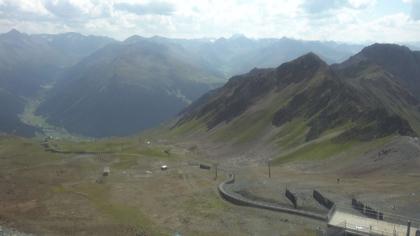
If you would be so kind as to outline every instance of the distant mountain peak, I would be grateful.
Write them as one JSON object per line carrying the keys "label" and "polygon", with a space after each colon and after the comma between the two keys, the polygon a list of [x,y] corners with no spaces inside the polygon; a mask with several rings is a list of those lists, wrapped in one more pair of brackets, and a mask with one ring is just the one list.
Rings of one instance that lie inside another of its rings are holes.
{"label": "distant mountain peak", "polygon": [[7,33],[21,33],[19,31],[14,28],[13,28]]}
{"label": "distant mountain peak", "polygon": [[280,71],[291,72],[297,74],[301,74],[301,71],[304,70],[307,72],[315,73],[318,69],[323,68],[327,68],[328,66],[326,62],[322,60],[319,56],[312,52],[311,52],[301,56],[296,59],[289,62],[283,64],[278,67],[277,70],[279,73]]}
{"label": "distant mountain peak", "polygon": [[24,35],[24,34],[13,28],[14,29],[12,29],[8,32],[4,34],[12,37],[16,37]]}
{"label": "distant mountain peak", "polygon": [[85,37],[85,36],[79,33],[75,32],[66,32],[68,33],[63,33],[63,36],[70,38],[81,38]]}
{"label": "distant mountain peak", "polygon": [[388,48],[393,49],[409,49],[406,46],[393,43],[375,43],[363,48],[362,52],[363,51],[374,49]]}
{"label": "distant mountain peak", "polygon": [[15,29],[13,29],[8,32],[1,35],[4,39],[6,39],[11,42],[18,43],[16,42],[21,42],[26,40],[29,39],[30,36],[24,33],[22,33]]}
{"label": "distant mountain peak", "polygon": [[368,53],[379,50],[384,51],[384,50],[393,52],[398,51],[402,51],[409,52],[410,50],[408,47],[396,44],[382,43],[376,43],[366,47],[362,50],[362,53]]}
{"label": "distant mountain peak", "polygon": [[324,61],[316,54],[312,52],[308,52],[310,53],[305,54],[302,56],[296,59],[296,61],[302,61],[315,62],[323,65],[327,65],[325,61]]}
{"label": "distant mountain peak", "polygon": [[232,39],[241,39],[246,38],[247,40],[247,38],[244,34],[236,33],[238,34],[234,34],[229,38]]}
{"label": "distant mountain peak", "polygon": [[131,36],[124,40],[125,43],[130,43],[135,42],[146,39],[147,38],[138,35],[134,35],[132,36]]}
{"label": "distant mountain peak", "polygon": [[361,52],[351,57],[346,61],[335,67],[338,68],[347,68],[347,71],[352,71],[354,67],[366,65],[368,63],[374,64],[382,68],[395,76],[395,79],[399,81],[405,88],[409,90],[420,100],[420,58],[418,52],[410,50],[408,47],[396,44],[382,44],[376,43],[364,48]]}
{"label": "distant mountain peak", "polygon": [[149,39],[158,40],[171,40],[169,38],[158,35],[155,35],[153,36]]}

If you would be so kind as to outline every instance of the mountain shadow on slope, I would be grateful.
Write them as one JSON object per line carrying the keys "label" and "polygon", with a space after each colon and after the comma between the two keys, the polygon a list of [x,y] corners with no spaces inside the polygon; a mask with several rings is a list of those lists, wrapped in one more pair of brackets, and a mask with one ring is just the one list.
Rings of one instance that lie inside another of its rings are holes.
{"label": "mountain shadow on slope", "polygon": [[[420,51],[412,51],[407,47],[394,44],[379,44],[377,43],[370,46],[366,47],[360,52],[342,63],[332,67],[345,72],[347,67],[348,68],[358,64],[367,64],[374,63],[393,75],[395,80],[401,83],[401,85],[419,99],[420,99]],[[351,68],[347,73],[352,72]]]}
{"label": "mountain shadow on slope", "polygon": [[216,86],[219,78],[202,70],[189,61],[183,61],[179,55],[185,53],[181,47],[155,43],[145,40],[132,43],[121,43],[108,45],[80,62],[69,70],[47,97],[36,113],[46,116],[48,121],[56,125],[61,126],[74,133],[95,137],[120,136],[130,135],[155,126],[175,115],[192,101]]}
{"label": "mountain shadow on slope", "polygon": [[0,132],[4,132],[6,133],[13,134],[26,137],[31,137],[35,135],[35,132],[40,131],[33,127],[27,125],[21,122],[18,116],[18,114],[22,113],[24,108],[24,101],[12,94],[4,90],[0,89],[0,101],[2,102],[2,106],[0,110]]}
{"label": "mountain shadow on slope", "polygon": [[[297,59],[282,65],[275,69],[255,69],[246,74],[234,77],[223,87],[204,96],[181,113],[180,118],[174,128],[195,120],[205,123],[208,130],[222,131],[236,120],[244,120],[256,113],[252,110],[260,110],[262,120],[268,113],[271,123],[260,127],[282,127],[293,121],[303,119],[308,130],[305,134],[305,142],[318,138],[329,130],[343,130],[335,140],[344,141],[351,139],[368,140],[395,134],[415,136],[416,132],[412,126],[418,127],[420,117],[418,111],[418,100],[399,83],[395,75],[374,63],[360,63],[352,67],[344,65],[329,66],[314,54],[310,53]],[[249,127],[243,127],[243,133]],[[274,108],[275,112],[269,113]]]}

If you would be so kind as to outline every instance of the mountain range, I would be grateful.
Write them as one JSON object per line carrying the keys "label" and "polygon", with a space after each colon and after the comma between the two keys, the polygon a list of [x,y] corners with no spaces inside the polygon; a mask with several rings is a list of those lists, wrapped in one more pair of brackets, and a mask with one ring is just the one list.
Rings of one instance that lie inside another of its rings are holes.
{"label": "mountain range", "polygon": [[155,126],[173,116],[191,102],[209,90],[222,83],[223,80],[202,68],[183,58],[188,52],[175,45],[160,45],[156,43],[147,41],[142,42],[111,44],[87,57],[68,70],[52,91],[38,110],[39,114],[48,117],[48,121],[56,125],[64,127],[71,132],[93,137],[116,136],[130,135],[145,129]]}
{"label": "mountain range", "polygon": [[[28,35],[12,29],[10,32],[0,35],[0,90],[3,106],[0,113],[0,132],[12,132],[19,135],[32,136],[37,129],[21,122],[18,115],[23,112],[27,99],[33,98],[41,88],[41,86],[54,80],[60,77],[60,73],[67,67],[72,65],[86,55],[113,41],[113,39],[93,36],[88,39],[89,44],[86,44],[86,37],[78,34],[46,35]],[[86,46],[82,50],[72,50],[70,45],[79,48],[81,44]],[[66,47],[59,46],[66,45]]]}
{"label": "mountain range", "polygon": [[[56,126],[64,128],[76,134],[97,137],[129,135],[157,125],[164,120],[168,120],[194,100],[209,90],[222,85],[232,75],[245,72],[255,67],[266,67],[280,64],[288,60],[310,51],[316,52],[328,62],[337,62],[353,54],[363,46],[328,42],[303,41],[284,38],[280,39],[251,39],[241,35],[237,35],[230,38],[210,39],[174,39],[159,37],[146,38],[138,36],[133,36],[124,41],[117,41],[106,37],[86,36],[76,33],[28,35],[12,29],[10,32],[0,35],[0,88],[3,96],[7,97],[9,110],[4,109],[0,116],[5,128],[0,127],[0,132],[9,132],[14,131],[19,135],[34,135],[35,131],[42,133],[43,127],[26,122],[22,123],[21,114],[29,110],[36,111],[30,117],[37,116]],[[33,104],[38,104],[34,109]]]}
{"label": "mountain range", "polygon": [[232,77],[224,86],[206,94],[182,112],[177,122],[172,127],[171,132],[178,135],[198,138],[203,137],[226,146],[240,146],[242,150],[251,149],[255,150],[256,146],[271,147],[278,151],[292,150],[312,142],[328,142],[337,145],[355,142],[364,142],[393,135],[416,136],[420,133],[420,116],[418,88],[420,62],[418,58],[419,52],[411,50],[404,46],[385,44],[374,44],[362,50],[342,63],[329,65],[313,52],[274,68],[266,69],[255,69],[245,74]]}
{"label": "mountain range", "polygon": [[125,41],[148,40],[165,44],[175,44],[180,45],[186,50],[195,55],[197,60],[203,65],[219,73],[222,77],[227,78],[239,74],[244,73],[256,67],[261,68],[278,66],[280,64],[288,61],[309,52],[313,52],[317,54],[328,63],[332,63],[341,62],[362,49],[362,45],[331,42],[310,41],[297,40],[283,37],[279,39],[273,38],[254,39],[248,38],[243,35],[234,35],[230,38],[208,39],[172,39],[160,37],[144,38],[137,36],[130,37]]}
{"label": "mountain range", "polygon": [[[374,44],[368,47],[330,42],[302,41],[285,38],[277,39],[250,39],[240,35],[217,39],[172,39],[160,37],[148,38],[133,36],[123,41],[116,41],[110,38],[69,33],[54,35],[29,35],[13,30],[0,36],[0,72],[0,95],[5,105],[0,114],[0,131],[28,136],[42,131],[42,127],[33,127],[19,117],[32,99],[40,100],[34,113],[56,127],[62,127],[71,133],[91,137],[102,137],[131,135],[169,120],[182,110],[180,118],[174,129],[186,131],[190,128],[205,127],[204,135],[209,135],[216,140],[228,140],[234,143],[246,143],[258,136],[267,143],[284,143],[293,146],[321,138],[334,132],[334,140],[368,140],[397,133],[401,135],[414,135],[420,131],[419,119],[420,79],[420,52],[395,44]],[[227,77],[234,75],[223,87]],[[295,135],[292,139],[286,137],[291,134]]]}

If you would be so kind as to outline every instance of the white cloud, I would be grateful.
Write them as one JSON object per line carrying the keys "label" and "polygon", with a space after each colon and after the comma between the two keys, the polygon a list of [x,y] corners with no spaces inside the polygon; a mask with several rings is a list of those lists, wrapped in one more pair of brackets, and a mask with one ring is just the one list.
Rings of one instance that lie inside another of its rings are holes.
{"label": "white cloud", "polygon": [[41,1],[33,0],[4,0],[0,1],[0,10],[3,10],[5,14],[15,15],[18,13],[25,14],[29,14],[44,15],[48,14],[48,12]]}
{"label": "white cloud", "polygon": [[411,7],[411,18],[414,20],[420,20],[420,0],[401,0],[405,3],[410,5]]}
{"label": "white cloud", "polygon": [[73,18],[77,18],[83,15],[82,9],[75,5],[70,1],[63,0],[60,0],[56,1],[46,1],[45,6],[49,12],[58,17],[63,18],[71,19]]}
{"label": "white cloud", "polygon": [[412,11],[411,15],[414,20],[420,20],[420,0],[413,0],[411,1],[412,7]]}
{"label": "white cloud", "polygon": [[344,27],[340,28],[334,28],[333,30],[339,35],[335,40],[348,41],[345,39],[351,36],[353,40],[359,41],[384,42],[394,42],[415,41],[416,39],[420,39],[420,22],[415,22],[410,19],[410,16],[402,13],[397,14],[389,15],[373,20],[369,22],[357,21],[353,24],[344,25]]}
{"label": "white cloud", "polygon": [[365,8],[374,6],[376,4],[376,0],[306,0],[302,2],[302,7],[307,13],[312,14],[321,14],[326,12],[333,13],[337,10],[348,8],[355,9],[365,9]]}
{"label": "white cloud", "polygon": [[396,9],[392,14],[380,12],[379,4],[386,4],[386,0],[267,0],[263,1],[253,0],[161,0],[157,2],[148,0],[0,0],[0,31],[7,31],[14,27],[29,33],[75,31],[87,34],[100,34],[122,39],[137,34],[145,36],[160,35],[170,37],[194,38],[199,37],[226,37],[236,33],[241,33],[253,37],[289,37],[319,40],[362,41],[415,41],[419,39],[420,26],[415,19],[420,19],[419,0],[400,0],[412,5],[413,12],[405,12],[401,9]]}
{"label": "white cloud", "polygon": [[371,7],[375,5],[376,4],[376,0],[350,0],[348,1],[350,6],[354,8],[360,9],[363,8]]}
{"label": "white cloud", "polygon": [[153,1],[155,2],[139,3],[118,3],[114,5],[115,9],[132,13],[139,15],[172,15],[175,9],[174,10],[174,5],[168,2],[159,2]]}

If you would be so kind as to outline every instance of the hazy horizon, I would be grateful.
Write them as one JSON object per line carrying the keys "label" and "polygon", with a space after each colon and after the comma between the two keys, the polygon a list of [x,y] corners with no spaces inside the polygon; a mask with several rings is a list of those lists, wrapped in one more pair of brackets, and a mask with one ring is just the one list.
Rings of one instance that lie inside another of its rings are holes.
{"label": "hazy horizon", "polygon": [[133,35],[138,35],[146,37],[158,36],[170,38],[195,39],[204,38],[228,38],[236,34],[242,34],[250,38],[280,38],[284,37],[301,40],[328,41],[363,44],[375,42],[389,43],[418,42],[420,38],[420,0],[330,0],[266,1],[262,2],[237,0],[233,1],[153,1],[143,0],[131,1],[109,0],[102,1],[90,0],[85,1],[77,0],[19,0],[15,1],[7,0],[0,0],[0,32],[7,32],[13,28],[29,34],[53,34],[69,32],[75,32],[87,35],[97,35],[110,37],[119,40],[123,40]]}
{"label": "hazy horizon", "polygon": [[393,42],[375,41],[353,42],[340,41],[330,40],[316,40],[295,38],[286,36],[278,37],[260,37],[262,38],[254,37],[250,37],[244,34],[239,33],[224,37],[225,36],[217,37],[203,37],[191,38],[171,37],[160,35],[156,35],[146,36],[135,34],[122,39],[120,39],[105,35],[93,34],[87,34],[80,32],[72,31],[52,33],[41,33],[43,32],[36,33],[32,33],[26,32],[13,28],[8,30],[0,33],[1,34],[6,34],[14,30],[18,31],[20,33],[30,35],[48,35],[71,34],[79,34],[87,37],[91,36],[100,37],[104,37],[109,38],[118,42],[123,42],[128,39],[132,37],[154,38],[158,37],[163,38],[179,40],[207,40],[213,42],[222,39],[231,39],[240,36],[244,37],[251,40],[265,40],[270,39],[277,40],[286,39],[307,42],[333,43],[342,44],[364,46],[371,45],[377,43],[384,43],[397,44],[407,46],[417,51],[420,46],[420,40],[416,41],[401,41]]}

